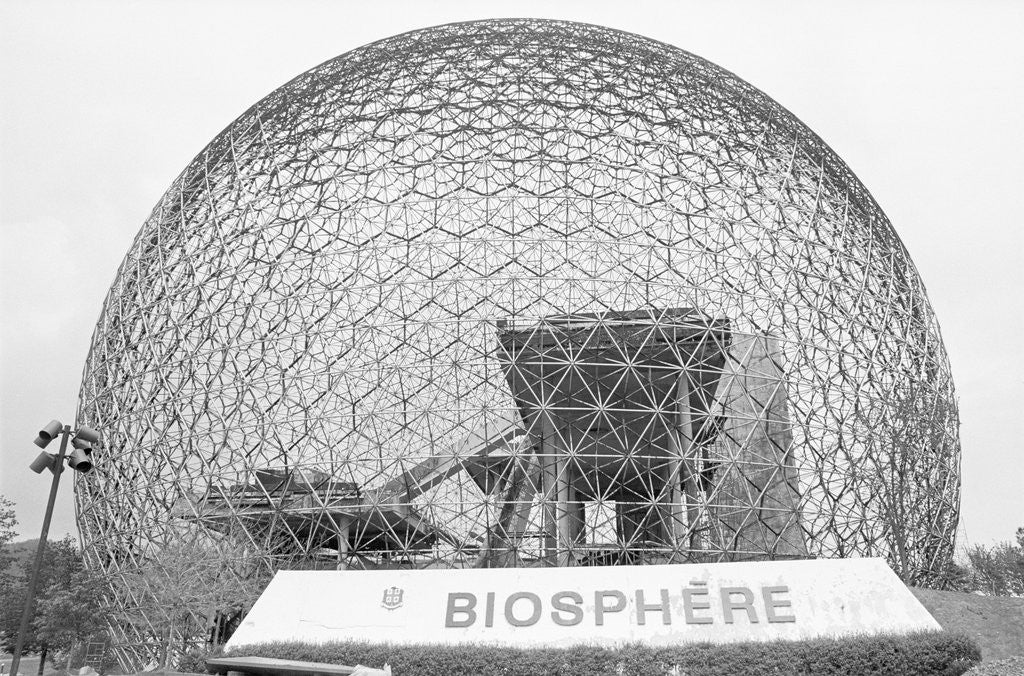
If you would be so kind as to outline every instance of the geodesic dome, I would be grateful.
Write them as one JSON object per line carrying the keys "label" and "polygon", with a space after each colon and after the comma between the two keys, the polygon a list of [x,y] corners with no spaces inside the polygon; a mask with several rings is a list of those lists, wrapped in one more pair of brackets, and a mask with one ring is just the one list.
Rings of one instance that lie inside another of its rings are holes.
{"label": "geodesic dome", "polygon": [[[280,568],[347,568],[596,565],[799,557],[885,556],[906,579],[925,584],[951,557],[959,500],[959,446],[953,386],[937,323],[916,270],[886,216],[846,165],[792,114],[740,78],[678,48],[610,29],[559,21],[493,20],[436,27],[396,36],[347,53],[298,76],[246,111],[195,158],[159,202],[127,253],[103,307],[84,374],[78,419],[105,433],[92,475],[77,478],[77,503],[88,560],[109,574],[113,604],[135,619],[122,628],[124,640],[201,631],[251,581]],[[176,575],[197,599],[167,620]]]}

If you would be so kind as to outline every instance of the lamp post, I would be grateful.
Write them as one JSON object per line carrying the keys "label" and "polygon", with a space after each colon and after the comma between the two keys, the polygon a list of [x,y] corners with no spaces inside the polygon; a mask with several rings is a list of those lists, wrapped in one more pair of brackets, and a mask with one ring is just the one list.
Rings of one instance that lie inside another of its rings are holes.
{"label": "lamp post", "polygon": [[[29,466],[34,472],[39,473],[48,468],[53,475],[35,560],[28,588],[11,667],[11,676],[17,676],[26,635],[33,613],[36,588],[38,583],[54,505],[65,458],[72,469],[84,473],[92,470],[91,454],[93,445],[100,445],[100,436],[96,431],[83,426],[74,431],[73,437],[71,426],[62,424],[59,420],[53,420],[40,431],[34,443],[44,450],[59,434],[61,438],[58,455],[43,451]],[[73,449],[70,455],[66,454],[69,438]]]}

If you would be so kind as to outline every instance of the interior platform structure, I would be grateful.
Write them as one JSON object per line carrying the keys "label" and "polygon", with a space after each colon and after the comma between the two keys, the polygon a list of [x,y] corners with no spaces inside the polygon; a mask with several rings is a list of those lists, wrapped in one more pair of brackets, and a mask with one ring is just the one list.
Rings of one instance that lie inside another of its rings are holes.
{"label": "interior platform structure", "polygon": [[[806,556],[806,545],[799,524],[799,489],[792,454],[792,436],[786,414],[784,376],[777,343],[763,336],[732,335],[728,322],[688,309],[569,315],[549,318],[528,327],[503,325],[500,337],[502,366],[530,438],[537,465],[543,561],[548,565],[564,566]],[[499,521],[497,534],[514,540],[517,533]]]}
{"label": "interior platform structure", "polygon": [[712,401],[722,371],[729,338],[728,324],[688,310],[669,310],[661,313],[637,312],[567,315],[524,327],[505,325],[500,334],[501,360],[512,393],[531,438],[540,470],[540,490],[543,506],[543,552],[548,564],[561,566],[649,559],[681,560],[706,537],[706,524],[702,525],[699,494],[715,474],[715,466],[703,451],[718,429]]}
{"label": "interior platform structure", "polygon": [[456,442],[450,453],[428,457],[372,488],[349,481],[338,481],[329,473],[309,468],[279,467],[253,471],[251,480],[235,483],[193,498],[199,510],[174,515],[194,522],[213,533],[226,534],[233,529],[243,529],[249,538],[262,544],[263,554],[271,559],[275,568],[366,569],[430,567],[440,558],[454,559],[456,566],[475,565],[486,540],[486,533],[457,528],[422,513],[422,496],[450,480],[474,485],[478,495],[527,495],[527,510],[536,491],[522,491],[523,476],[517,473],[509,451],[524,434],[516,413],[504,412]]}
{"label": "interior platform structure", "polygon": [[[496,354],[515,408],[495,411],[444,454],[426,457],[373,489],[342,481],[312,469],[256,471],[254,482],[237,484],[221,496],[208,496],[200,521],[216,529],[232,521],[268,535],[268,549],[305,567],[365,568],[426,567],[442,560],[457,567],[572,566],[805,557],[808,553],[800,523],[800,490],[787,411],[784,370],[778,344],[769,337],[734,333],[727,322],[690,309],[557,315],[523,325],[499,321]],[[418,507],[433,489],[450,480],[471,488],[486,507],[467,530]]]}

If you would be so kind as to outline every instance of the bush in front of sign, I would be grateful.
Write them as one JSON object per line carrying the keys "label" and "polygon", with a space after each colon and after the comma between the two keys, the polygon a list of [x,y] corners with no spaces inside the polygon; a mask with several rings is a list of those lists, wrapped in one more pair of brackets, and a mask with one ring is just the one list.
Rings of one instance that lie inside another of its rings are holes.
{"label": "bush in front of sign", "polygon": [[425,644],[400,645],[342,642],[319,644],[285,642],[251,645],[228,654],[235,656],[257,656],[348,665],[362,664],[378,667],[388,662],[396,675],[497,676],[535,676],[547,674],[562,676],[620,675],[759,676],[766,674],[813,676],[846,676],[850,674],[900,674],[904,676],[960,676],[982,659],[978,644],[965,635],[942,631],[899,635],[890,634],[839,639],[737,643],[726,645],[696,644],[653,646],[636,643],[615,648],[581,645],[564,648],[525,648],[491,645],[465,646]]}

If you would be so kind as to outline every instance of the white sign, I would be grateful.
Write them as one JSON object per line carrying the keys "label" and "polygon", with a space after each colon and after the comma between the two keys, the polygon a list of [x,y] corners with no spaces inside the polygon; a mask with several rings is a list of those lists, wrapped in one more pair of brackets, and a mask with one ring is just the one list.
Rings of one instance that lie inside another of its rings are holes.
{"label": "white sign", "polygon": [[557,568],[358,571],[279,571],[227,645],[230,650],[265,641],[299,640],[313,643],[344,640],[397,643],[501,643],[526,646],[613,645],[635,641],[656,645],[695,642],[736,642],[940,629],[939,625],[881,559],[849,559],[673,565]]}

